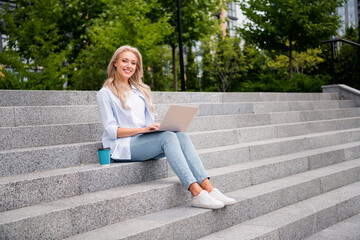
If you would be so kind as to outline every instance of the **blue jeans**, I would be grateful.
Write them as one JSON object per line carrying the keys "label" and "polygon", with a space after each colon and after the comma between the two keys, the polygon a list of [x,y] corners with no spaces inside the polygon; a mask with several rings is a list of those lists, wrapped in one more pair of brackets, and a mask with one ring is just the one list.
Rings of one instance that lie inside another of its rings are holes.
{"label": "blue jeans", "polygon": [[130,151],[131,149],[131,160],[136,161],[142,161],[152,159],[157,159],[166,156],[167,159],[171,167],[187,190],[191,184],[195,182],[199,184],[208,177],[208,176],[198,155],[188,135],[182,132],[172,132],[166,131],[164,132],[159,132],[140,135],[136,135],[131,138]]}

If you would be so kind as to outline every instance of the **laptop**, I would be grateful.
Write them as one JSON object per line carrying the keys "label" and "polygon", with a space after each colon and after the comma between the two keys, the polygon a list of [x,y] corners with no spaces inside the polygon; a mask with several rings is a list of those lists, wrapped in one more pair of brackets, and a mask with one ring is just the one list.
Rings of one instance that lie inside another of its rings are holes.
{"label": "laptop", "polygon": [[175,105],[171,105],[168,110],[162,121],[161,121],[159,129],[157,130],[150,131],[144,132],[142,134],[158,132],[165,131],[178,131],[182,132],[186,131],[186,130],[195,116],[198,110],[198,107],[188,106]]}

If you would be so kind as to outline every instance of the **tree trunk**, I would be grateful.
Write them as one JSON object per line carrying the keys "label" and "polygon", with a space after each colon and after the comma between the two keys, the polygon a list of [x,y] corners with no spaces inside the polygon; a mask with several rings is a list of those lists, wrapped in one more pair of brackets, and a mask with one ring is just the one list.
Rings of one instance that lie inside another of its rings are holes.
{"label": "tree trunk", "polygon": [[177,91],[177,76],[176,61],[176,46],[175,45],[171,46],[172,48],[172,55],[173,71],[174,87],[174,91]]}
{"label": "tree trunk", "polygon": [[291,38],[289,38],[290,45],[289,48],[290,49],[289,56],[289,71],[290,79],[294,78],[293,77],[293,73],[292,58],[292,45]]}

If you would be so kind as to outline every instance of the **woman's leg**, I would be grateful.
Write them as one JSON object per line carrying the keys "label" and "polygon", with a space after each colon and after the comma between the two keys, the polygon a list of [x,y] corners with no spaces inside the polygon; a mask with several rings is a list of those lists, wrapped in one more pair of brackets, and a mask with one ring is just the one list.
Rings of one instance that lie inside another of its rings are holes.
{"label": "woman's leg", "polygon": [[221,201],[211,197],[209,193],[213,188],[211,184],[199,157],[194,148],[189,137],[185,134],[177,134],[173,132],[161,132],[159,133],[155,133],[135,136],[131,138],[131,152],[132,160],[136,160],[139,161],[151,159],[164,153],[170,165],[186,189],[190,190],[194,197],[192,202],[192,206],[205,208],[216,209],[222,208],[226,205]]}
{"label": "woman's leg", "polygon": [[191,140],[187,134],[183,132],[176,132],[176,134],[179,140],[181,148],[186,160],[189,167],[201,188],[210,192],[214,189],[210,182],[208,176],[200,158],[198,154],[195,149]]}
{"label": "woman's leg", "polygon": [[[189,188],[191,184],[199,181],[194,176],[186,160],[181,147],[176,133],[172,132],[158,132],[160,133],[155,133],[140,135],[135,136],[131,138],[131,156],[132,160],[138,161],[147,160],[158,156],[162,153],[164,153],[170,165],[186,189],[190,189]],[[205,172],[202,180],[208,177]]]}
{"label": "woman's leg", "polygon": [[[222,202],[226,205],[231,205],[236,203],[235,199],[229,198],[222,194],[219,190],[214,188],[208,178],[204,178],[202,177],[204,173],[206,174],[205,170],[201,161],[189,137],[186,133],[181,132],[177,132],[177,135],[185,157],[190,168],[197,179],[201,189],[203,189],[210,193],[209,195],[217,200]],[[192,188],[192,185],[189,187]]]}

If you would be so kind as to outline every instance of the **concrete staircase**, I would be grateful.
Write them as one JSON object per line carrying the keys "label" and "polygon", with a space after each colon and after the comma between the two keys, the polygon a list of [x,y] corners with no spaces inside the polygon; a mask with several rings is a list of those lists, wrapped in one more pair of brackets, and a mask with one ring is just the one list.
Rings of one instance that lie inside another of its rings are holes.
{"label": "concrete staircase", "polygon": [[[98,163],[97,150],[101,145],[102,126],[99,121],[96,104],[96,92],[46,91],[0,91],[0,239],[227,239],[315,239],[330,227],[345,223],[349,217],[359,225],[360,201],[360,111],[355,100],[340,100],[339,93],[187,93],[153,92],[157,113],[156,119],[161,119],[170,104],[199,105],[199,111],[188,131],[206,167],[214,185],[239,201],[235,205],[219,210],[209,210],[189,207],[190,195],[182,186],[164,159],[147,161],[142,163],[114,163],[107,167],[100,167]],[[355,235],[359,240],[360,234]]]}

